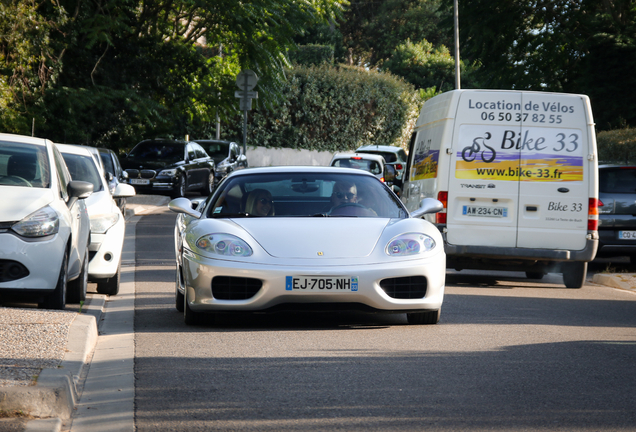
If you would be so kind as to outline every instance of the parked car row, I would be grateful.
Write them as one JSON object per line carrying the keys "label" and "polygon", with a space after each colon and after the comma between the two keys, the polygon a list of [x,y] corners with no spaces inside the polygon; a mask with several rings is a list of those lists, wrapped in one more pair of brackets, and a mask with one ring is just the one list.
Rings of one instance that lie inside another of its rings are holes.
{"label": "parked car row", "polygon": [[122,160],[122,165],[127,174],[127,182],[142,193],[168,194],[174,198],[183,196],[190,191],[197,191],[206,196],[210,194],[224,177],[234,170],[247,167],[247,158],[236,143],[228,141],[206,140],[185,141],[162,139],[150,139],[138,143]]}
{"label": "parked car row", "polygon": [[85,300],[88,280],[97,282],[99,292],[114,295],[119,291],[119,270],[124,234],[124,215],[112,199],[135,195],[134,188],[121,183],[113,188],[107,181],[110,177],[93,156],[96,149],[81,146],[57,145],[49,140],[9,134],[0,134],[0,191],[4,202],[0,209],[0,294],[3,300],[24,300],[36,302],[41,308],[64,309],[67,302],[78,303]]}

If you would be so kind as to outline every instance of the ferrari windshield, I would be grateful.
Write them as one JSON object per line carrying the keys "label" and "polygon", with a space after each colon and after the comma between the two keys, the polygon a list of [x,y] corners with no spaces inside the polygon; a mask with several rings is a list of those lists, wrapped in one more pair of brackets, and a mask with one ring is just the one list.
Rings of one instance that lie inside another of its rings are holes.
{"label": "ferrari windshield", "polygon": [[206,210],[207,217],[248,217],[252,216],[285,217],[365,217],[398,218],[408,217],[406,210],[394,194],[381,182],[375,177],[364,175],[312,172],[283,172],[279,173],[265,173],[235,176],[222,183]]}

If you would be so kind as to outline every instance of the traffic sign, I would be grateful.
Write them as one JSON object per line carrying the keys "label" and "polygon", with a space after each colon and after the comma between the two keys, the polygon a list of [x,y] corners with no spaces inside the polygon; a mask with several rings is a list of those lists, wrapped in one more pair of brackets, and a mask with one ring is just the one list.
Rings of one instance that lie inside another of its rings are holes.
{"label": "traffic sign", "polygon": [[245,91],[249,91],[253,89],[257,85],[258,79],[257,75],[253,71],[249,70],[245,70],[240,72],[237,77],[236,84],[238,88]]}
{"label": "traffic sign", "polygon": [[256,91],[235,91],[235,97],[238,98],[257,99],[258,97],[258,92]]}

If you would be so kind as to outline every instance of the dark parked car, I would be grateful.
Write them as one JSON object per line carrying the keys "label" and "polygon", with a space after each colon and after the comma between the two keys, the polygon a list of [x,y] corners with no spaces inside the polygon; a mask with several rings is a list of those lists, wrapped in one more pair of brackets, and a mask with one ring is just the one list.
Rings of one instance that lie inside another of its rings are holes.
{"label": "dark parked car", "polygon": [[217,183],[230,173],[236,170],[248,167],[247,157],[243,153],[242,148],[235,142],[219,140],[195,140],[195,142],[201,145],[205,150],[215,161],[216,175],[216,181]]}
{"label": "dark parked car", "polygon": [[[99,154],[102,161],[103,168],[106,174],[106,177],[112,194],[119,183],[127,183],[128,175],[122,168],[118,157],[113,150],[102,148],[98,148]],[[126,198],[115,198],[115,200],[123,215],[125,215],[126,205]]]}
{"label": "dark parked car", "polygon": [[166,193],[174,197],[183,197],[187,191],[198,191],[207,196],[213,191],[215,182],[215,162],[198,143],[164,139],[152,139],[139,142],[121,161],[123,167],[128,173],[128,182],[136,188],[137,193]]}
{"label": "dark parked car", "polygon": [[636,166],[599,165],[599,222],[598,231],[600,240],[597,256],[629,256],[632,263],[636,263]]}

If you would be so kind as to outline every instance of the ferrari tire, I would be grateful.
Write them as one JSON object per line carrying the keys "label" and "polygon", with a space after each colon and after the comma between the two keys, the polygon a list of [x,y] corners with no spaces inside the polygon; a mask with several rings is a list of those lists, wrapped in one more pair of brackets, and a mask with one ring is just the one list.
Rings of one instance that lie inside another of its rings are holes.
{"label": "ferrari tire", "polygon": [[184,305],[183,309],[184,315],[184,321],[186,325],[196,325],[200,324],[201,320],[201,314],[194,311],[189,307],[188,301],[187,290],[184,296]]}
{"label": "ferrari tire", "polygon": [[178,266],[177,267],[175,279],[175,308],[176,308],[178,312],[184,313],[184,301],[185,303],[184,295],[179,291],[180,283],[180,270]]}
{"label": "ferrari tire", "polygon": [[437,324],[439,321],[441,313],[441,308],[435,311],[421,312],[407,313],[407,319],[408,323],[412,325],[431,324]]}

